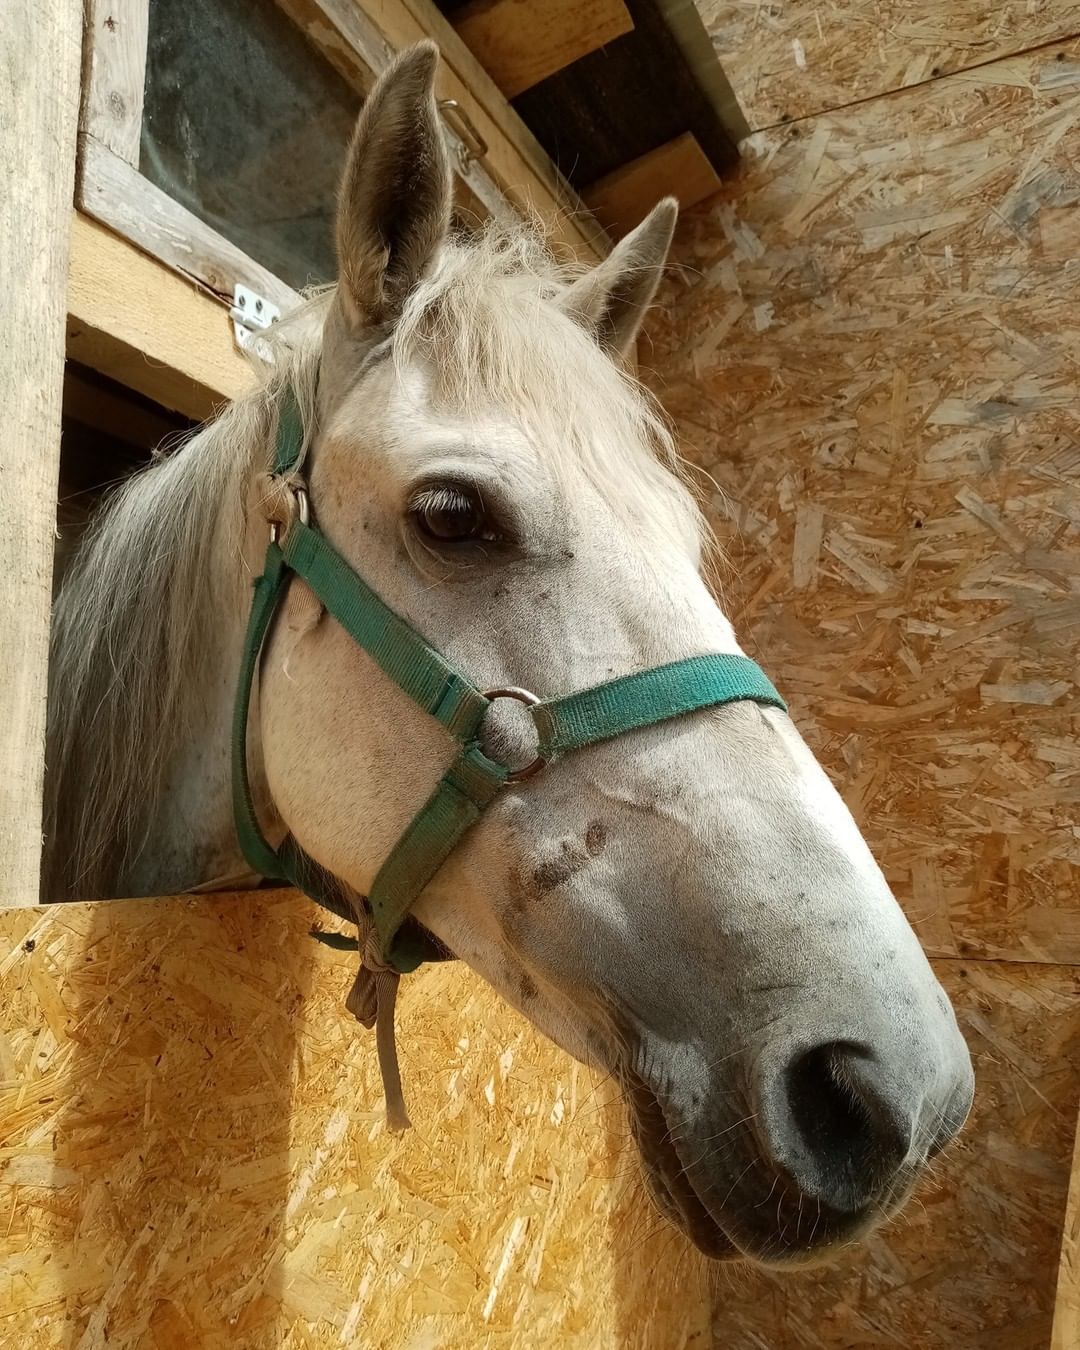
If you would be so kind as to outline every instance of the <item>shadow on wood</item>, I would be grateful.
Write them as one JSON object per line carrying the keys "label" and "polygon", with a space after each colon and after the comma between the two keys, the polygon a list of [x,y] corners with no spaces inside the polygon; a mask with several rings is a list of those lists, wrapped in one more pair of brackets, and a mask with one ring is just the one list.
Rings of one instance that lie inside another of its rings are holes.
{"label": "shadow on wood", "polygon": [[461,966],[432,967],[406,981],[398,1023],[404,1073],[415,1129],[397,1137],[386,1133],[373,1043],[341,1007],[356,956],[328,951],[308,936],[321,912],[291,892],[107,902],[0,912],[0,1148],[0,1200],[8,1217],[1,1249],[0,1342],[26,1350],[62,1346],[209,1348],[472,1346],[489,1334],[507,1346],[636,1347],[707,1344],[708,1308],[702,1264],[645,1202],[620,1109],[609,1090],[537,1034]]}

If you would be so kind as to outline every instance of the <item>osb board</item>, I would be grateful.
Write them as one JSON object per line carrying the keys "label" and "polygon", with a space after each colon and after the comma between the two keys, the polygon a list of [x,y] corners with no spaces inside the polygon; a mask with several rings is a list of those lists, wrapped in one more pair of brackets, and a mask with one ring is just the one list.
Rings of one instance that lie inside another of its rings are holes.
{"label": "osb board", "polygon": [[724,601],[750,651],[766,664],[854,810],[926,945],[937,954],[1080,962],[1080,700],[1077,689],[1080,618],[1080,458],[1076,353],[1080,350],[1080,65],[1066,49],[1050,49],[750,140],[745,168],[711,204],[685,219],[675,261],[682,263],[652,329],[652,382],[678,423],[689,454],[715,480],[701,479],[729,561],[720,578]]}
{"label": "osb board", "polygon": [[934,1175],[900,1216],[832,1268],[778,1274],[742,1269],[717,1282],[714,1344],[724,1350],[967,1350],[1049,1350],[1058,1258],[1069,1179],[1080,1076],[1080,968],[953,960],[936,964],[973,1053],[977,1081],[975,1109],[961,1140],[934,1166]]}
{"label": "osb board", "polygon": [[1080,1125],[1078,1125],[1073,1157],[1072,1174],[1059,1265],[1053,1328],[1052,1350],[1074,1350],[1080,1343]]}
{"label": "osb board", "polygon": [[415,1129],[395,1138],[384,1129],[373,1043],[341,1007],[355,956],[327,951],[307,935],[318,910],[295,894],[262,892],[240,896],[117,902],[0,912],[0,1347],[286,1350],[338,1347],[427,1350],[443,1347],[661,1347],[707,1344],[708,1304],[700,1260],[650,1209],[638,1187],[621,1117],[591,1079],[457,965],[433,968],[405,982],[399,1024],[403,1068]]}
{"label": "osb board", "polygon": [[914,85],[1080,34],[1080,5],[1074,0],[907,0],[744,0],[696,0],[697,7],[752,128],[762,128],[845,106],[857,101]]}
{"label": "osb board", "polygon": [[[606,1093],[456,965],[430,970],[407,982],[399,1028],[415,1130],[395,1139],[383,1130],[372,1045],[340,1009],[351,961],[310,941],[311,906],[293,895],[264,893],[0,912],[0,1214],[0,1345],[16,1347],[330,1347],[666,1347],[706,1345],[703,1266],[642,1200],[620,1116]],[[919,1201],[840,1270],[803,1276],[713,1272],[723,1306],[716,1343],[726,1346],[1002,1346],[1046,1345],[1080,1076],[1078,973],[1051,966],[940,962],[976,1057],[979,1086],[975,1122]]]}

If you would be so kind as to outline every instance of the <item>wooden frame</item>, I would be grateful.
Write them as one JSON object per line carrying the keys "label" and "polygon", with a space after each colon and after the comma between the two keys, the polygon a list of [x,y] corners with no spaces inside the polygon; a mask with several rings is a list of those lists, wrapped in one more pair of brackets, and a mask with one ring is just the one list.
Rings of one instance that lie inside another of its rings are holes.
{"label": "wooden frame", "polygon": [[[376,0],[362,9],[354,0],[279,0],[280,7],[344,78],[363,95],[400,48],[429,35],[436,38],[444,52],[438,88],[458,179],[467,205],[479,215],[498,214],[511,205],[555,220],[559,242],[578,257],[594,260],[607,252],[606,238],[494,86],[435,8],[421,0]],[[150,0],[87,0],[86,77],[80,119],[76,207],[231,305],[234,285],[244,284],[283,309],[298,303],[297,292],[141,174],[139,162]]]}
{"label": "wooden frame", "polygon": [[143,176],[138,170],[148,35],[149,0],[88,0],[86,14],[85,80],[80,120],[76,207],[231,304],[234,284],[244,284],[279,306],[293,306],[301,297],[291,288]]}

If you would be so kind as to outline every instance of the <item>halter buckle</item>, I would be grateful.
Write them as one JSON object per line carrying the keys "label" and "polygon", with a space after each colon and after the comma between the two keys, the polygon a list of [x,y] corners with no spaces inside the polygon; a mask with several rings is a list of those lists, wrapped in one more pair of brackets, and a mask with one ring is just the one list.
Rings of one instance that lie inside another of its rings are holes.
{"label": "halter buckle", "polygon": [[[483,691],[483,696],[491,702],[501,698],[510,699],[531,707],[539,705],[542,701],[536,694],[519,687],[510,686]],[[505,782],[510,783],[525,781],[540,772],[548,763],[547,759],[539,755],[519,769],[509,771]]]}
{"label": "halter buckle", "polygon": [[283,529],[286,529],[293,519],[298,519],[302,525],[308,525],[310,517],[310,508],[308,492],[305,486],[278,480],[283,488],[290,496],[292,504],[288,519],[284,521],[273,519],[269,520],[270,541],[278,544]]}

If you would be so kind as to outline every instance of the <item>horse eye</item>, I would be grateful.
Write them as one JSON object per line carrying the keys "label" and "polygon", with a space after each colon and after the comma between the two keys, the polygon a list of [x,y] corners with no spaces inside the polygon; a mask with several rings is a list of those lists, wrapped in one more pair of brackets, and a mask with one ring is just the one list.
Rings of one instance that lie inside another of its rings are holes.
{"label": "horse eye", "polygon": [[475,540],[496,540],[499,536],[490,524],[482,502],[477,495],[457,486],[442,485],[425,489],[415,495],[409,507],[420,533],[434,542],[442,544],[465,542]]}

